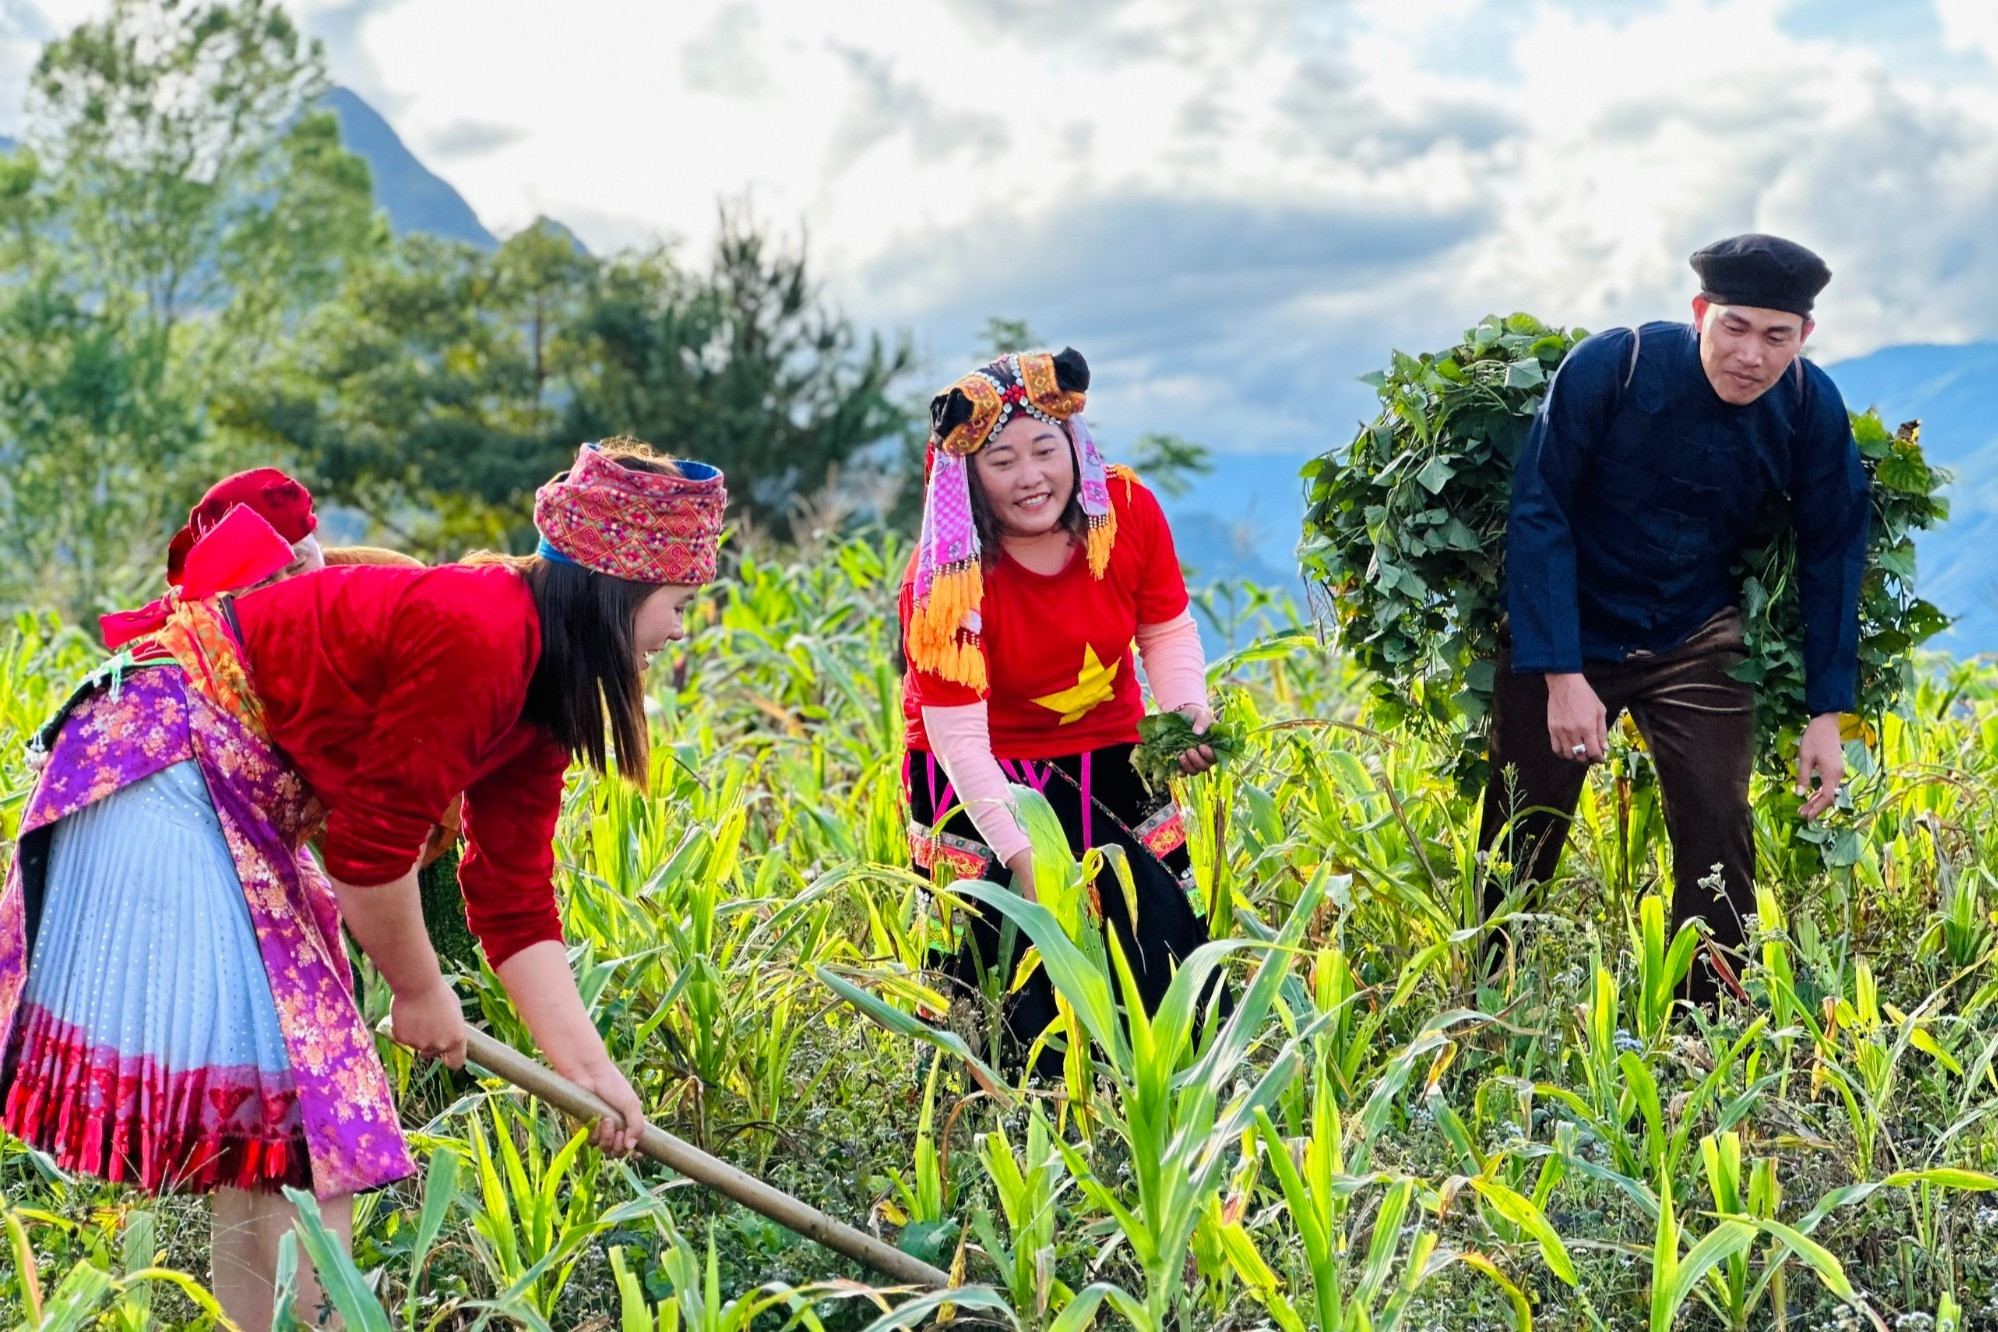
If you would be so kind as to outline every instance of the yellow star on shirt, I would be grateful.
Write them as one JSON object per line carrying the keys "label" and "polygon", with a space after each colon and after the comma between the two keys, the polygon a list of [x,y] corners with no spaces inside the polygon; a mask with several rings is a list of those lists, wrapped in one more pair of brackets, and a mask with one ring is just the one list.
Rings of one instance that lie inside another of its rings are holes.
{"label": "yellow star on shirt", "polygon": [[1086,643],[1083,661],[1074,686],[1050,695],[1033,698],[1033,702],[1062,714],[1059,724],[1066,725],[1079,719],[1099,704],[1114,697],[1114,684],[1121,662],[1114,661],[1107,666],[1100,661],[1092,646]]}

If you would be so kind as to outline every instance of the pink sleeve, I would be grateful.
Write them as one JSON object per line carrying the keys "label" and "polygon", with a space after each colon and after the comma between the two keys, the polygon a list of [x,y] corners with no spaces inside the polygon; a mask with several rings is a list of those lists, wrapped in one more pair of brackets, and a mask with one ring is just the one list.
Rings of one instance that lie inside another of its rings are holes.
{"label": "pink sleeve", "polygon": [[1014,817],[1009,802],[1008,780],[990,749],[988,703],[980,702],[958,706],[922,708],[922,724],[935,754],[979,834],[1002,864],[1032,845]]}
{"label": "pink sleeve", "polygon": [[1197,626],[1189,609],[1165,623],[1137,625],[1136,640],[1140,660],[1155,699],[1162,710],[1170,711],[1194,705],[1207,706],[1207,694],[1204,651]]}

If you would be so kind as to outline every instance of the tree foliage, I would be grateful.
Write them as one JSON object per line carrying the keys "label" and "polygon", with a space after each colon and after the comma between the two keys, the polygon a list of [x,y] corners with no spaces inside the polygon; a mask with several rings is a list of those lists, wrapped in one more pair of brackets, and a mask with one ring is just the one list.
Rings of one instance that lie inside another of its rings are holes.
{"label": "tree foliage", "polygon": [[[1299,555],[1306,577],[1320,595],[1322,617],[1354,660],[1372,674],[1374,693],[1391,716],[1458,738],[1458,777],[1469,784],[1482,779],[1484,737],[1504,602],[1504,531],[1513,468],[1555,369],[1585,332],[1552,328],[1527,315],[1485,318],[1451,349],[1417,356],[1396,352],[1388,369],[1369,376],[1382,410],[1348,445],[1306,464],[1310,498]],[[1913,425],[1893,435],[1870,412],[1853,420],[1873,496],[1872,530],[1862,594],[1859,711],[1874,715],[1897,705],[1908,686],[1912,649],[1947,624],[1940,612],[1915,595],[1913,533],[1945,519],[1944,474],[1926,466]],[[1786,524],[1772,519],[1742,558],[1749,656],[1740,673],[1758,686],[1758,748],[1767,766],[1784,762],[1787,738],[1803,720],[1804,696],[1794,542]]]}
{"label": "tree foliage", "polygon": [[740,512],[782,531],[797,499],[857,463],[902,467],[913,416],[899,395],[914,358],[908,343],[864,336],[823,297],[802,246],[777,243],[742,210],[725,210],[713,255],[693,264],[665,248],[593,257],[560,225],[540,221],[490,253],[420,235],[395,242],[375,205],[368,164],[342,148],[337,121],[319,103],[328,86],[322,53],[272,0],[116,0],[104,15],[47,46],[33,75],[23,147],[0,162],[0,605],[55,605],[77,615],[156,589],[161,548],[177,517],[214,476],[256,463],[287,465],[378,532],[433,557],[528,540],[532,492],[588,439],[629,432],[729,471]]}
{"label": "tree foliage", "polygon": [[744,218],[726,212],[709,269],[689,269],[662,250],[594,257],[545,218],[490,253],[417,235],[351,269],[338,293],[310,317],[280,362],[230,396],[227,423],[263,448],[290,456],[326,494],[366,511],[405,543],[435,554],[526,540],[534,488],[571,461],[579,441],[633,433],[675,454],[711,462],[729,473],[735,509],[781,529],[794,496],[817,489],[841,466],[901,437],[911,418],[894,393],[914,362],[909,346],[862,338],[816,294],[802,251],[777,251]]}
{"label": "tree foliage", "polygon": [[341,266],[379,237],[366,165],[342,150],[332,117],[309,110],[325,83],[320,51],[265,0],[204,4],[119,0],[103,20],[84,24],[45,48],[32,77],[23,147],[0,164],[0,459],[0,600],[87,609],[151,586],[170,517],[231,457],[209,421],[207,400],[215,386],[257,364],[331,285]]}

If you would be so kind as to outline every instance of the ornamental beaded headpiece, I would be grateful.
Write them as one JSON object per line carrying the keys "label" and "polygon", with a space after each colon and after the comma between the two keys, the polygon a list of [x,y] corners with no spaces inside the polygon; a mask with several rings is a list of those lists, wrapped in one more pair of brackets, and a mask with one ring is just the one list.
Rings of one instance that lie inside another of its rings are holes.
{"label": "ornamental beaded headpiece", "polygon": [[700,585],[715,579],[727,497],[722,473],[714,467],[691,461],[658,459],[676,469],[673,474],[624,465],[594,444],[581,447],[575,466],[536,491],[534,518],[543,558],[573,564],[616,577],[646,583]]}
{"label": "ornamental beaded headpiece", "polygon": [[926,463],[927,483],[906,646],[913,665],[981,691],[988,683],[981,639],[982,553],[971,506],[968,459],[991,442],[1019,412],[1064,429],[1072,444],[1079,476],[1079,502],[1087,520],[1086,556],[1092,576],[1100,579],[1107,568],[1116,532],[1105,463],[1081,415],[1090,378],[1087,362],[1073,347],[1058,353],[1011,353],[963,377],[931,402],[932,429]]}

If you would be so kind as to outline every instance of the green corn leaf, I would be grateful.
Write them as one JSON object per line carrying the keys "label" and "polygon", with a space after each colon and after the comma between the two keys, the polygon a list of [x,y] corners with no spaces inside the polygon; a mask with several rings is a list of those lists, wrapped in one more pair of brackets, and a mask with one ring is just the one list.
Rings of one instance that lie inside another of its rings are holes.
{"label": "green corn leaf", "polygon": [[1106,1304],[1124,1316],[1140,1332],[1165,1332],[1164,1328],[1155,1328],[1142,1302],[1118,1287],[1096,1282],[1078,1293],[1049,1326],[1049,1332],[1083,1332],[1092,1327],[1098,1310]]}
{"label": "green corn leaf", "polygon": [[1070,1003],[1093,1041],[1104,1050],[1122,1050],[1125,1039],[1108,976],[1078,949],[1053,913],[1039,902],[1032,902],[994,884],[973,882],[957,884],[954,891],[1011,919],[1040,948],[1043,967],[1055,989]]}
{"label": "green corn leaf", "polygon": [[[1754,1226],[1734,1221],[1723,1221],[1701,1238],[1692,1250],[1665,1270],[1654,1267],[1654,1293],[1650,1326],[1652,1332],[1673,1332],[1680,1309],[1709,1271],[1729,1258],[1745,1251],[1756,1239]],[[1661,1225],[1659,1244],[1663,1247],[1665,1230]]]}
{"label": "green corn leaf", "polygon": [[95,1325],[104,1306],[116,1291],[116,1283],[109,1273],[85,1260],[79,1262],[67,1272],[43,1305],[40,1321],[26,1325],[36,1332],[80,1332]]}
{"label": "green corn leaf", "polygon": [[1413,1197],[1414,1184],[1409,1180],[1401,1180],[1391,1187],[1382,1202],[1375,1219],[1367,1258],[1355,1296],[1358,1303],[1371,1308],[1375,1305],[1388,1280],[1401,1237],[1402,1220]]}
{"label": "green corn leaf", "polygon": [[403,1307],[403,1319],[406,1324],[413,1323],[417,1297],[428,1256],[458,1197],[458,1181],[461,1159],[456,1152],[446,1146],[432,1151],[427,1162],[421,1207],[409,1257],[408,1292]]}
{"label": "green corn leaf", "polygon": [[351,1332],[391,1332],[392,1325],[366,1280],[338,1238],[326,1227],[315,1198],[307,1193],[287,1186],[283,1192],[300,1214],[294,1231],[328,1298]]}
{"label": "green corn leaf", "polygon": [[867,1325],[863,1332],[895,1332],[927,1326],[932,1318],[947,1305],[979,1311],[985,1321],[999,1323],[1017,1330],[1022,1326],[1001,1293],[986,1286],[970,1286],[928,1294],[899,1306],[892,1312]]}
{"label": "green corn leaf", "polygon": [[988,1089],[998,1089],[995,1094],[1005,1098],[1005,1080],[976,1055],[962,1039],[953,1032],[932,1026],[911,1014],[885,1002],[870,990],[845,979],[823,966],[813,966],[813,975],[823,984],[863,1014],[896,1034],[926,1042],[961,1059],[978,1072]]}
{"label": "green corn leaf", "polygon": [[1510,1223],[1534,1237],[1548,1269],[1571,1288],[1577,1285],[1578,1277],[1571,1257],[1562,1238],[1539,1208],[1524,1196],[1494,1180],[1474,1176],[1471,1187]]}
{"label": "green corn leaf", "polygon": [[1806,1263],[1830,1292],[1840,1299],[1850,1302],[1856,1300],[1856,1294],[1840,1262],[1833,1254],[1797,1229],[1770,1219],[1741,1216],[1724,1218],[1723,1224],[1740,1224],[1768,1234]]}
{"label": "green corn leaf", "polygon": [[1474,1252],[1466,1252],[1456,1256],[1458,1261],[1482,1274],[1505,1294],[1513,1308],[1516,1329],[1520,1332],[1531,1332],[1533,1322],[1530,1304],[1525,1294],[1485,1255]]}

